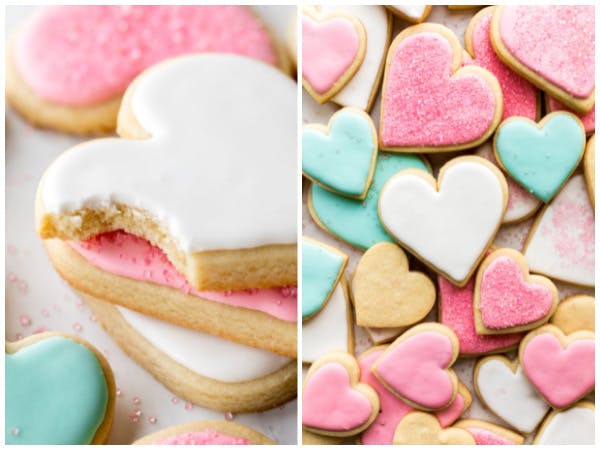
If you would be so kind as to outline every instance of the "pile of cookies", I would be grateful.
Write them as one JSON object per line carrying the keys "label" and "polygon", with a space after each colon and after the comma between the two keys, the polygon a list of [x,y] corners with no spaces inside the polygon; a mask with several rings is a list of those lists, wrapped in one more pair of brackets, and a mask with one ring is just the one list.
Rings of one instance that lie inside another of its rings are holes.
{"label": "pile of cookies", "polygon": [[[592,444],[594,440],[594,332],[594,22],[594,6],[503,6],[453,12],[444,7],[321,6],[302,10],[303,41],[304,129],[302,139],[305,211],[302,271],[303,361],[306,365],[303,388],[303,443],[336,444],[351,436],[363,444]],[[464,48],[456,33],[464,33]]]}

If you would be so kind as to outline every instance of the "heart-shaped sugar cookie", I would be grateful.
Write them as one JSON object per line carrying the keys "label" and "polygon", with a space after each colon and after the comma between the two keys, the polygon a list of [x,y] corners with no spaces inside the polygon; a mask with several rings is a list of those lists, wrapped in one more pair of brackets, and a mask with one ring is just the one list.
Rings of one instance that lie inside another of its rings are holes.
{"label": "heart-shaped sugar cookie", "polygon": [[595,104],[591,110],[586,113],[578,112],[571,109],[561,103],[557,100],[547,95],[545,96],[546,112],[567,111],[572,113],[576,115],[581,121],[587,134],[593,134],[595,130]]}
{"label": "heart-shaped sugar cookie", "polygon": [[535,328],[548,321],[556,309],[558,301],[558,291],[555,285],[547,278],[542,276],[529,274],[526,260],[520,252],[509,248],[496,249],[485,258],[478,269],[475,283],[474,298],[474,315],[477,334],[492,334],[522,331]]}
{"label": "heart-shaped sugar cookie", "polygon": [[550,201],[577,167],[583,155],[585,147],[585,131],[580,120],[573,114],[561,111],[549,114],[537,124],[525,118],[515,117],[505,120],[499,127],[494,139],[494,150],[497,160],[506,171],[520,184],[529,191],[545,202]]}
{"label": "heart-shaped sugar cookie", "polygon": [[502,96],[498,82],[494,76],[486,70],[476,66],[461,67],[463,51],[457,38],[449,29],[441,25],[426,23],[410,27],[402,31],[392,42],[387,59],[383,85],[380,125],[380,147],[387,150],[407,152],[436,152],[457,150],[474,147],[486,141],[494,131],[501,119],[502,113]]}
{"label": "heart-shaped sugar cookie", "polygon": [[409,272],[408,259],[405,254],[398,246],[392,243],[379,243],[372,247],[362,256],[353,275],[352,282],[352,296],[356,317],[356,321],[359,326],[375,327],[400,327],[414,324],[424,318],[434,305],[436,296],[435,288],[431,280],[424,274],[420,272]]}
{"label": "heart-shaped sugar cookie", "polygon": [[570,334],[576,331],[585,330],[595,332],[595,301],[594,297],[583,295],[576,295],[562,300],[561,301],[550,321],[551,324],[556,326],[565,334]]}
{"label": "heart-shaped sugar cookie", "polygon": [[449,328],[438,323],[424,323],[412,327],[394,341],[376,361],[372,369],[377,378],[389,389],[409,404],[419,409],[430,410],[439,410],[448,407],[456,396],[458,380],[456,375],[451,368],[458,355],[459,346],[457,338]]}
{"label": "heart-shaped sugar cookie", "polygon": [[474,439],[477,445],[522,445],[524,441],[523,436],[505,428],[499,426],[493,423],[477,419],[464,419],[459,421],[453,426],[464,429],[469,432]]}
{"label": "heart-shaped sugar cookie", "polygon": [[527,334],[521,343],[519,349],[519,359],[524,372],[532,384],[543,397],[555,408],[565,408],[579,400],[594,389],[595,383],[595,350],[594,333],[587,331],[579,331],[566,335],[558,328],[552,325],[546,325]]}
{"label": "heart-shaped sugar cookie", "polygon": [[583,166],[585,178],[590,199],[592,207],[596,208],[595,207],[595,134],[588,140],[583,160]]}
{"label": "heart-shaped sugar cookie", "polygon": [[475,445],[475,440],[468,431],[454,427],[443,429],[440,425],[439,421],[433,415],[422,412],[413,412],[406,415],[399,424],[394,434],[393,445]]}
{"label": "heart-shaped sugar cookie", "polygon": [[425,21],[430,13],[432,6],[430,5],[385,5],[389,10],[396,15],[405,20],[412,23],[420,23]]}
{"label": "heart-shaped sugar cookie", "polygon": [[364,199],[371,184],[378,148],[376,131],[370,116],[361,110],[354,108],[343,108],[332,116],[327,127],[317,124],[310,124],[305,126],[302,133],[302,168],[303,174],[314,182],[325,188],[352,198]]}
{"label": "heart-shaped sugar cookie", "polygon": [[467,282],[497,232],[507,205],[507,184],[499,169],[482,158],[474,156],[464,156],[452,159],[441,168],[437,180],[423,171],[405,170],[392,177],[382,189],[379,199],[379,216],[386,230],[405,248],[435,270],[457,285],[462,286]]}
{"label": "heart-shaped sugar cookie", "polygon": [[538,431],[533,441],[533,444],[540,445],[593,445],[595,442],[595,430],[596,426],[595,411],[595,406],[592,402],[583,401],[566,410],[553,410],[547,417]]}
{"label": "heart-shaped sugar cookie", "polygon": [[347,353],[333,352],[325,355],[313,363],[306,376],[303,384],[302,403],[302,424],[305,429],[322,434],[336,436],[349,436],[358,433],[370,425],[376,417],[379,410],[379,399],[375,391],[369,386],[359,382],[360,369],[355,359]]}

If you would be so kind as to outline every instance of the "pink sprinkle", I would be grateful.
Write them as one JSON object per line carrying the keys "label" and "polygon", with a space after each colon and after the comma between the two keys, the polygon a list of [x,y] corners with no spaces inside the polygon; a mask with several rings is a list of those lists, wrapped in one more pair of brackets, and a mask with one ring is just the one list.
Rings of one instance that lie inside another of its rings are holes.
{"label": "pink sprinkle", "polygon": [[32,323],[32,319],[27,315],[21,315],[19,319],[21,326],[26,327],[31,325]]}
{"label": "pink sprinkle", "polygon": [[151,424],[156,424],[157,422],[157,418],[153,416],[151,416],[148,418],[148,422]]}
{"label": "pink sprinkle", "polygon": [[193,407],[192,403],[188,402],[186,402],[184,408],[188,411],[192,409]]}
{"label": "pink sprinkle", "polygon": [[18,280],[18,278],[14,273],[10,273],[9,272],[8,277],[9,282],[14,283]]}
{"label": "pink sprinkle", "polygon": [[78,333],[82,331],[82,327],[81,324],[77,323],[74,323],[73,326],[73,330]]}
{"label": "pink sprinkle", "polygon": [[141,410],[137,409],[135,409],[134,412],[135,415],[139,417],[141,417],[142,413]]}
{"label": "pink sprinkle", "polygon": [[90,322],[94,322],[93,323],[97,322],[97,320],[96,316],[92,314],[92,315],[89,316],[89,317]]}
{"label": "pink sprinkle", "polygon": [[172,397],[171,400],[171,401],[173,404],[177,404],[179,401],[180,400],[176,397]]}
{"label": "pink sprinkle", "polygon": [[19,291],[20,290],[22,293],[26,293],[28,289],[28,285],[24,280],[20,280],[18,284]]}
{"label": "pink sprinkle", "polygon": [[18,436],[20,433],[20,429],[17,427],[15,427],[11,429],[11,434],[15,436]]}
{"label": "pink sprinkle", "polygon": [[117,388],[116,391],[116,396],[119,397],[122,395],[122,392],[120,388]]}
{"label": "pink sprinkle", "polygon": [[8,253],[12,255],[16,255],[17,251],[16,247],[13,245],[9,244],[7,247],[7,249]]}
{"label": "pink sprinkle", "polygon": [[227,412],[223,414],[225,415],[224,416],[225,420],[230,421],[232,421],[234,417],[234,414],[231,412]]}
{"label": "pink sprinkle", "polygon": [[138,416],[134,414],[130,414],[129,417],[129,421],[132,423],[137,423],[139,422],[139,418]]}
{"label": "pink sprinkle", "polygon": [[134,396],[132,399],[133,404],[137,404],[136,405],[140,403],[141,401],[139,397],[138,396]]}
{"label": "pink sprinkle", "polygon": [[16,333],[15,338],[16,336],[16,340],[20,340],[23,339],[23,334],[21,333]]}
{"label": "pink sprinkle", "polygon": [[45,326],[41,326],[37,328],[34,332],[34,334],[36,334],[43,333],[47,331]]}

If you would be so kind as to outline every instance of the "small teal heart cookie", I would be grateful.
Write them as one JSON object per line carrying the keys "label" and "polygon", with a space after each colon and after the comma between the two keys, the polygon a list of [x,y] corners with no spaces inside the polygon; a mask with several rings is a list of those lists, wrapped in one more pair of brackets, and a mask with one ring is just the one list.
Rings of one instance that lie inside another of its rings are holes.
{"label": "small teal heart cookie", "polygon": [[5,391],[6,395],[5,412],[5,436],[7,444],[44,444],[48,445],[87,444],[91,443],[99,427],[104,421],[109,401],[109,388],[102,367],[93,351],[72,339],[55,335],[39,340],[39,336],[32,337],[32,344],[22,341],[15,343],[7,343],[5,357]]}
{"label": "small teal heart cookie", "polygon": [[378,148],[376,131],[370,116],[361,110],[352,107],[342,109],[334,114],[330,120],[328,128],[317,124],[312,124],[305,126],[302,135],[302,169],[305,176],[325,188],[349,197],[364,199],[371,182]]}
{"label": "small teal heart cookie", "polygon": [[312,316],[322,309],[333,292],[340,279],[347,264],[348,256],[336,249],[313,239],[303,237],[302,248],[302,316],[304,320]]}
{"label": "small teal heart cookie", "polygon": [[506,172],[527,190],[545,202],[550,201],[577,167],[583,155],[586,141],[585,130],[580,120],[573,114],[561,111],[548,114],[537,124],[528,119],[521,117],[513,117],[506,120],[499,126],[494,142],[494,149],[496,158]]}
{"label": "small teal heart cookie", "polygon": [[420,169],[430,172],[430,168],[419,156],[412,154],[406,154],[379,152],[371,185],[364,201],[348,198],[327,190],[315,184],[311,186],[308,200],[310,213],[317,224],[330,233],[354,246],[365,250],[380,242],[394,242],[380,223],[377,209],[380,191],[389,178],[402,170],[410,168]]}

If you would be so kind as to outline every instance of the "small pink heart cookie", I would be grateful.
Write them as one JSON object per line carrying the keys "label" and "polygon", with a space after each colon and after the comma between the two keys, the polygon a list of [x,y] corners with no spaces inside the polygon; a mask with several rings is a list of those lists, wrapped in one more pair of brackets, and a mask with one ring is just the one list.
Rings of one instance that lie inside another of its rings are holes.
{"label": "small pink heart cookie", "polygon": [[330,352],[313,363],[306,376],[303,384],[302,403],[302,422],[304,429],[319,434],[334,436],[349,436],[359,433],[370,425],[375,419],[379,411],[380,404],[378,395],[373,388],[366,384],[359,382],[360,369],[355,359],[349,354],[342,352]]}
{"label": "small pink heart cookie", "polygon": [[481,10],[472,18],[465,32],[465,48],[473,58],[472,63],[489,70],[498,79],[504,100],[504,108],[502,120],[514,116],[523,116],[535,121],[539,120],[540,110],[540,93],[537,88],[513,71],[500,60],[494,51],[490,38],[490,27],[495,8],[491,6]]}
{"label": "small pink heart cookie", "polygon": [[547,402],[555,408],[565,408],[575,403],[595,388],[595,350],[594,333],[587,331],[579,331],[566,335],[558,328],[553,325],[546,325],[529,333],[520,344],[519,353],[520,362],[524,372],[531,383]]}
{"label": "small pink heart cookie", "polygon": [[474,317],[477,334],[492,334],[523,331],[535,328],[547,322],[554,313],[558,303],[558,290],[552,281],[545,277],[537,275],[530,275],[525,257],[518,251],[508,248],[496,249],[484,259],[478,270],[475,282],[474,299]]}
{"label": "small pink heart cookie", "polygon": [[497,80],[490,72],[477,66],[462,67],[463,51],[457,38],[452,31],[442,25],[426,23],[406,28],[394,39],[388,52],[383,87],[380,127],[380,147],[385,150],[407,152],[443,152],[475,147],[489,138],[501,120],[503,107],[501,88]]}
{"label": "small pink heart cookie", "polygon": [[366,34],[362,23],[354,17],[340,11],[321,13],[311,8],[304,8],[302,15],[302,80],[304,88],[321,104],[327,101],[343,88],[354,75],[362,64],[366,50]]}
{"label": "small pink heart cookie", "polygon": [[451,329],[438,323],[429,322],[417,325],[409,329],[391,344],[376,361],[372,368],[373,373],[385,386],[410,405],[418,409],[431,411],[445,409],[454,401],[457,391],[458,379],[451,367],[458,356],[459,346],[458,339]]}
{"label": "small pink heart cookie", "polygon": [[506,5],[498,7],[494,13],[490,35],[494,49],[500,58],[511,68],[537,86],[566,105],[580,112],[588,112],[594,106],[595,80],[595,58],[594,5],[571,5],[531,6]]}

